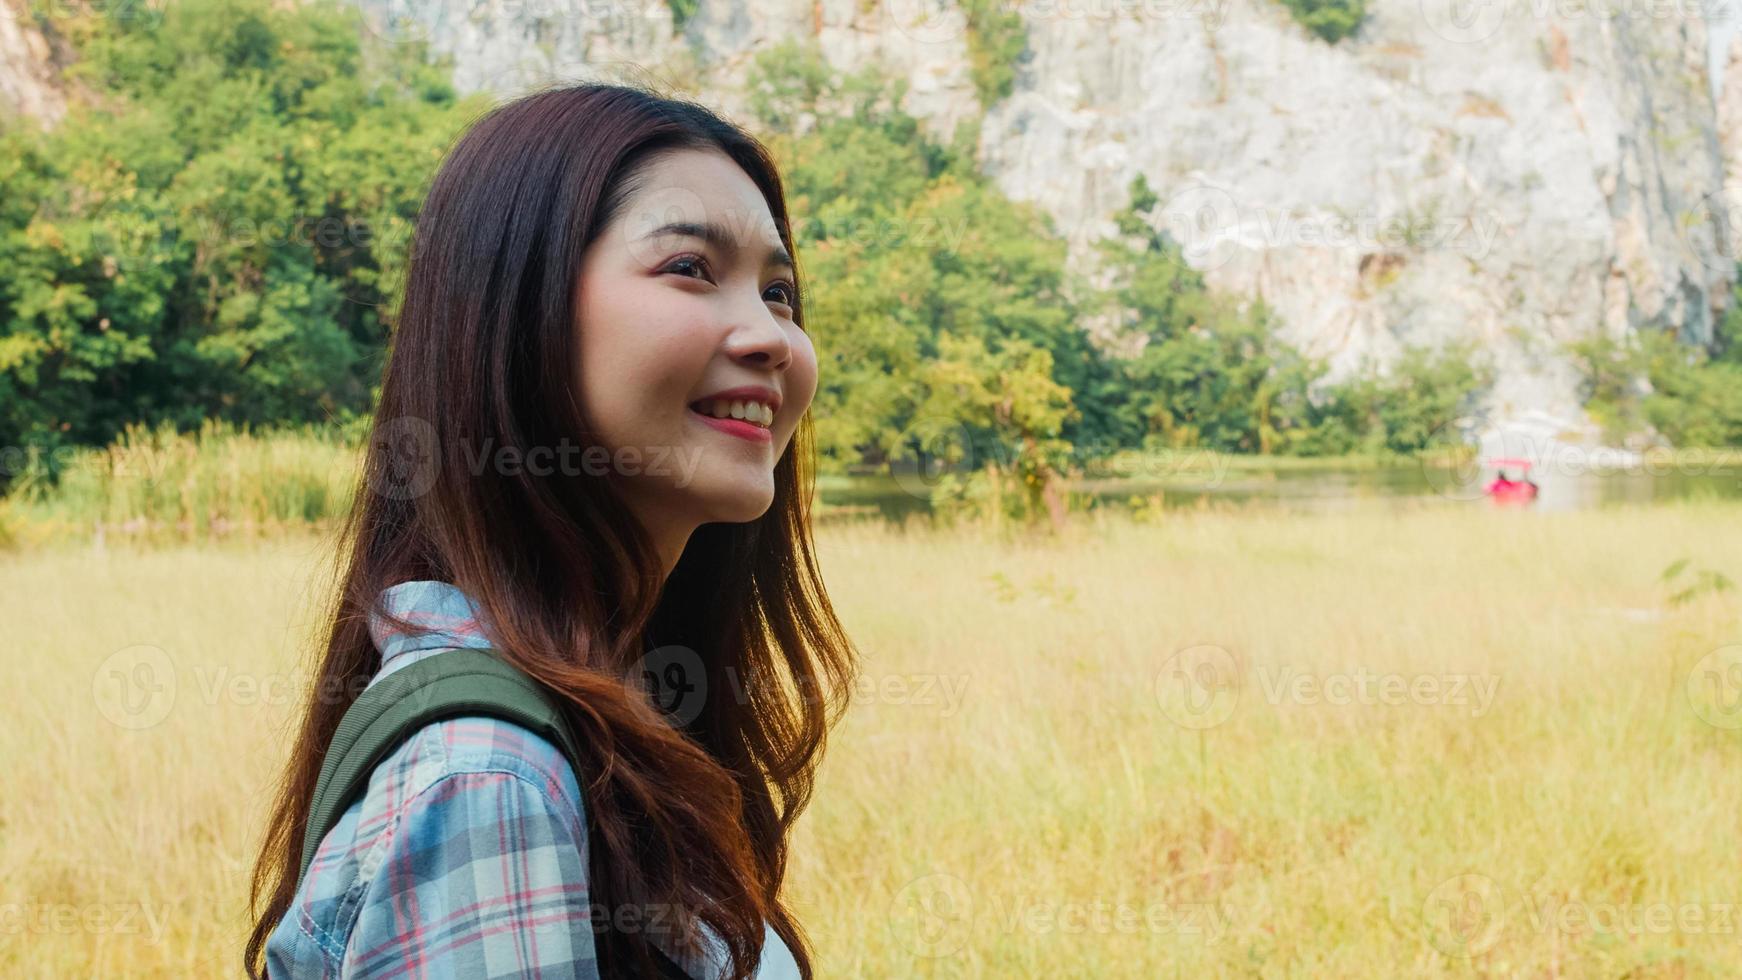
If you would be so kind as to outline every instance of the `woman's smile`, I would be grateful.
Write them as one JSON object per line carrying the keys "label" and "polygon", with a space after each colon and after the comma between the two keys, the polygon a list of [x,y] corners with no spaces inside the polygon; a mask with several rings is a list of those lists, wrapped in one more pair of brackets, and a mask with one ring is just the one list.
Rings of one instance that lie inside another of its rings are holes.
{"label": "woman's smile", "polygon": [[720,431],[751,441],[768,444],[772,442],[772,433],[769,428],[736,418],[722,418],[702,413],[691,407],[690,413],[705,424]]}
{"label": "woman's smile", "polygon": [[772,427],[781,403],[781,395],[773,389],[759,385],[748,385],[720,391],[691,403],[688,410],[714,429],[755,442],[772,443]]}

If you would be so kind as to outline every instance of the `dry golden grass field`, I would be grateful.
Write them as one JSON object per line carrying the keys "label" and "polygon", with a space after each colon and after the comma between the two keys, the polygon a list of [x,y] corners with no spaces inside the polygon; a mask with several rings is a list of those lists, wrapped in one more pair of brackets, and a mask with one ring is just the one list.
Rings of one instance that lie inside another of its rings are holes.
{"label": "dry golden grass field", "polygon": [[[864,674],[797,839],[789,891],[827,977],[1694,977],[1742,975],[1742,597],[1713,583],[1742,580],[1742,506],[1694,503],[1568,513],[1501,512],[1472,504],[1293,513],[1272,509],[1168,512],[1153,522],[1085,517],[1062,538],[997,536],[982,530],[840,523],[819,530],[821,557],[836,605],[865,656]],[[0,741],[0,977],[238,977],[245,877],[319,613],[319,538],[195,546],[49,545],[0,554],[0,684],[10,702]]]}

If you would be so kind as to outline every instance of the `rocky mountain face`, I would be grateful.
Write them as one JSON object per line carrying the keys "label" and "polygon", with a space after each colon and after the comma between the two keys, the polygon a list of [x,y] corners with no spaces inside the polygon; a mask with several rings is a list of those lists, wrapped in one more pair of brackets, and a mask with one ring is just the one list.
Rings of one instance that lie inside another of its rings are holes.
{"label": "rocky mountain face", "polygon": [[[737,89],[756,50],[794,34],[815,39],[832,64],[849,71],[874,63],[909,81],[906,108],[946,138],[960,120],[981,116],[981,166],[1011,196],[1043,207],[1083,264],[1139,172],[1165,200],[1157,215],[1216,289],[1262,298],[1282,315],[1288,340],[1345,375],[1369,359],[1383,367],[1406,346],[1474,340],[1500,368],[1485,413],[1497,419],[1531,416],[1557,430],[1581,425],[1574,372],[1559,348],[1567,340],[1672,326],[1689,342],[1708,343],[1734,282],[1742,212],[1742,47],[1693,6],[1625,0],[1372,0],[1358,34],[1332,45],[1309,34],[1275,0],[1006,0],[1024,19],[1028,43],[1011,95],[983,107],[972,81],[968,18],[952,0],[704,0],[679,30],[666,0],[353,0],[387,40],[423,39],[455,60],[458,85],[508,95],[553,79],[637,79],[686,90],[734,115],[744,110]],[[52,117],[52,98],[33,85],[41,52],[27,25],[0,19],[0,106]]]}
{"label": "rocky mountain face", "polygon": [[1376,0],[1357,36],[1330,45],[1312,36],[1273,0],[1029,0],[1021,4],[1028,46],[1011,96],[982,107],[970,78],[969,21],[950,0],[707,0],[676,35],[664,0],[636,3],[357,0],[387,32],[424,36],[457,59],[462,84],[509,93],[544,79],[611,76],[626,64],[649,66],[655,80],[698,79],[710,99],[730,110],[751,53],[792,33],[814,37],[833,64],[850,71],[875,61],[909,80],[908,109],[944,136],[964,117],[983,114],[981,165],[1010,196],[1041,205],[1084,261],[1139,172],[1166,200],[1158,215],[1215,288],[1264,299],[1282,315],[1288,339],[1342,376],[1370,359],[1383,367],[1405,346],[1475,340],[1500,369],[1485,410],[1496,419],[1533,414],[1577,427],[1576,377],[1559,347],[1567,340],[1673,326],[1689,342],[1709,342],[1735,276],[1742,184],[1742,42],[1712,78],[1707,20],[1697,8],[1612,0]]}
{"label": "rocky mountain face", "polygon": [[57,57],[30,14],[29,0],[0,0],[0,122],[13,118],[25,117],[51,123],[59,119],[65,110],[65,101],[58,82]]}

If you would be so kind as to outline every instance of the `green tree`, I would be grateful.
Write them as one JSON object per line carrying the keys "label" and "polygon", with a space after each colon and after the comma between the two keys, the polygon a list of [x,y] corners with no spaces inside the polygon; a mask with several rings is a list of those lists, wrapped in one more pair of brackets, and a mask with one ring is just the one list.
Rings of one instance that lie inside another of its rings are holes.
{"label": "green tree", "polygon": [[1365,0],[1282,0],[1284,5],[1298,22],[1326,42],[1334,43],[1354,33],[1365,18]]}
{"label": "green tree", "polygon": [[0,285],[0,437],[8,446],[106,443],[128,422],[194,428],[206,417],[247,424],[319,421],[366,410],[392,319],[413,217],[439,156],[472,109],[457,102],[442,66],[426,65],[421,49],[363,46],[355,12],[325,2],[285,6],[262,0],[185,0],[148,17],[104,16],[72,6],[54,16],[81,56],[68,72],[75,92],[89,92],[50,133],[21,128],[6,132],[0,175],[0,260],[9,271]]}
{"label": "green tree", "polygon": [[983,107],[989,107],[1010,95],[1013,90],[1017,64],[1026,53],[1027,45],[1026,27],[1020,13],[999,0],[963,0],[963,10],[967,25],[967,43],[971,76]]}
{"label": "green tree", "polygon": [[1126,396],[1120,409],[1147,441],[1171,448],[1200,447],[1232,452],[1285,452],[1303,445],[1314,412],[1307,395],[1310,382],[1321,370],[1277,338],[1275,317],[1260,299],[1246,302],[1212,293],[1169,235],[1152,225],[1150,217],[1159,199],[1141,174],[1131,183],[1129,204],[1114,217],[1120,236],[1101,243],[1101,253],[1119,283],[1109,297],[1122,320],[1123,340],[1141,347],[1122,367]]}
{"label": "green tree", "polygon": [[[751,75],[751,103],[766,141],[781,160],[807,283],[806,319],[824,363],[816,404],[819,445],[832,467],[915,459],[909,435],[916,423],[934,424],[939,402],[930,389],[935,363],[949,350],[984,349],[996,360],[1003,352],[1042,351],[1044,371],[1069,402],[1079,392],[1105,386],[1112,375],[1082,329],[1064,268],[1064,244],[1038,210],[1009,200],[979,174],[961,139],[941,145],[899,107],[905,87],[870,70],[846,77],[830,68],[814,47],[790,42],[760,57]],[[1066,412],[1058,437],[1070,442],[1091,437],[1105,412]],[[1038,390],[1023,387],[1015,397],[1028,397]]]}
{"label": "green tree", "polygon": [[1022,339],[1005,340],[991,350],[981,337],[942,336],[938,355],[923,366],[919,378],[926,397],[915,410],[920,423],[912,432],[927,452],[945,454],[947,462],[967,465],[966,479],[943,482],[935,502],[946,506],[973,500],[991,514],[1029,520],[1045,515],[1058,525],[1063,518],[1066,503],[1059,479],[1072,468],[1072,445],[1060,436],[1065,422],[1074,414],[1069,390],[1054,380],[1051,354]]}
{"label": "green tree", "polygon": [[1462,437],[1452,423],[1469,410],[1473,395],[1493,382],[1492,365],[1468,342],[1434,348],[1415,346],[1406,348],[1388,371],[1380,372],[1368,362],[1361,371],[1321,393],[1320,430],[1316,437],[1319,449],[1340,452],[1409,454],[1452,444]]}
{"label": "green tree", "polygon": [[1586,407],[1610,439],[1619,439],[1651,428],[1675,446],[1706,447],[1742,445],[1742,362],[1732,337],[1736,319],[1728,318],[1720,325],[1717,357],[1702,348],[1681,342],[1673,330],[1649,330],[1618,340],[1602,337],[1571,343],[1568,348],[1580,370]]}

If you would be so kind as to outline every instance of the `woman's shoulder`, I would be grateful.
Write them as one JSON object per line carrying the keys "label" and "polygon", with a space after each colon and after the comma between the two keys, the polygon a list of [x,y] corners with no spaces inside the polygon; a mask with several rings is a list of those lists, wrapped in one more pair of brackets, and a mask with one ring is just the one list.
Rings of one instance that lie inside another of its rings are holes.
{"label": "woman's shoulder", "polygon": [[486,716],[460,716],[427,724],[383,760],[371,777],[366,797],[378,796],[383,804],[414,799],[457,777],[492,774],[513,777],[532,785],[548,798],[553,808],[579,818],[584,808],[578,781],[566,757],[550,740],[515,722]]}
{"label": "woman's shoulder", "polygon": [[[365,793],[351,805],[320,844],[277,939],[288,962],[315,955],[330,965],[387,944],[420,942],[383,925],[403,921],[396,904],[416,898],[427,911],[488,882],[523,881],[525,867],[550,876],[533,895],[520,886],[461,902],[443,928],[450,942],[478,942],[506,916],[515,920],[573,906],[583,909],[587,897],[585,822],[579,784],[564,756],[550,741],[517,723],[485,716],[459,716],[427,724],[387,755],[373,770]],[[552,860],[527,861],[541,852]]]}
{"label": "woman's shoulder", "polygon": [[411,815],[427,823],[430,810],[452,823],[454,812],[466,811],[468,823],[524,821],[535,816],[560,828],[584,846],[585,810],[579,783],[564,754],[549,740],[518,723],[493,717],[465,715],[426,724],[389,753],[373,768],[364,793],[349,806],[318,846],[303,886],[311,901],[340,892],[352,892],[366,883],[367,869],[378,866],[379,852],[386,846],[405,848],[417,842],[392,839]]}

